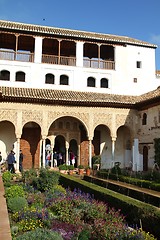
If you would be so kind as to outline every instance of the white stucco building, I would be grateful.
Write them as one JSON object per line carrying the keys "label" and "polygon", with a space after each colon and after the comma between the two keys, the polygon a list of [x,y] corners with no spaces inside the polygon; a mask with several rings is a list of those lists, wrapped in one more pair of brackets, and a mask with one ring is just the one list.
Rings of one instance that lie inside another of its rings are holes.
{"label": "white stucco building", "polygon": [[[111,168],[116,161],[120,162],[122,168],[130,167],[134,170],[147,170],[154,165],[154,138],[159,137],[159,129],[153,127],[160,125],[159,113],[160,109],[159,102],[160,95],[158,87],[160,80],[159,75],[155,68],[155,53],[156,45],[128,37],[58,28],[5,21],[0,21],[0,112],[0,149],[4,158],[12,148],[16,151],[17,165],[18,170],[18,164],[19,148],[23,150],[25,156],[24,163],[25,168],[45,166],[45,145],[50,143],[51,149],[63,153],[64,161],[68,163],[70,150],[74,152],[77,158],[76,164],[91,165],[92,155],[101,155],[101,168]],[[146,122],[141,122],[145,115]]]}

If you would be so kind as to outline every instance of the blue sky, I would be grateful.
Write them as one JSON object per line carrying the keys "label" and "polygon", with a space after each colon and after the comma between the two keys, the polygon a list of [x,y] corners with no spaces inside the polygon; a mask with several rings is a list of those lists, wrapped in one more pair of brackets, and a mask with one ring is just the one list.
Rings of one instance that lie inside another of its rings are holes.
{"label": "blue sky", "polygon": [[127,36],[142,40],[158,45],[158,49],[156,51],[156,68],[160,70],[160,0],[55,0],[0,0],[0,19],[27,23],[44,25],[71,29],[75,29],[94,32]]}

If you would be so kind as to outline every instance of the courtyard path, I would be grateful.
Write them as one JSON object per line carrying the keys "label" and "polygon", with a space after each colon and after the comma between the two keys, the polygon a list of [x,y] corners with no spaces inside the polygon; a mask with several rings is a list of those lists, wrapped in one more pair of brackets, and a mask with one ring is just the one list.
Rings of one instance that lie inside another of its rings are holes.
{"label": "courtyard path", "polygon": [[2,177],[0,174],[0,240],[12,240],[10,228],[10,225],[9,220],[7,207],[6,202],[6,200],[4,196],[4,187]]}
{"label": "courtyard path", "polygon": [[149,195],[160,198],[160,192],[145,188],[136,186],[128,183],[118,181],[107,179],[99,178],[95,178],[97,177],[92,176],[92,178],[99,179],[100,179],[105,182],[108,183],[109,183],[123,187],[127,187],[128,189],[135,190],[139,192],[142,192]]}

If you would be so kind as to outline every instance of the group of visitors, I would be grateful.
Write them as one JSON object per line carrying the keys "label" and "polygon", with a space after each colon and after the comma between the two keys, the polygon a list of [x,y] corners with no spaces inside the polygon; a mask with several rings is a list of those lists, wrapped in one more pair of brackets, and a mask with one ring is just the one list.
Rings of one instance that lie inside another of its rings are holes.
{"label": "group of visitors", "polygon": [[[53,167],[57,167],[62,164],[64,163],[64,161],[63,156],[61,152],[54,151],[53,154]],[[51,153],[52,152],[48,151],[46,153],[46,166],[50,166],[51,168],[51,159],[52,161]]]}
{"label": "group of visitors", "polygon": [[[58,167],[60,165],[65,163],[65,154],[63,154],[60,152],[54,151],[53,153],[53,167]],[[76,167],[76,157],[74,153],[72,152],[74,151],[69,151],[68,160],[68,165],[74,165],[72,166]],[[52,159],[51,155],[52,153],[50,151],[46,151],[46,166],[50,166],[51,168],[51,163]]]}
{"label": "group of visitors", "polygon": [[[10,173],[15,173],[15,168],[14,164],[16,163],[15,154],[16,153],[12,150],[11,150],[7,157],[6,161],[8,169],[8,171],[12,172]],[[22,150],[20,150],[19,157],[19,171],[22,172],[23,170],[23,160],[24,156],[23,155]],[[2,161],[2,156],[0,151],[0,164]]]}

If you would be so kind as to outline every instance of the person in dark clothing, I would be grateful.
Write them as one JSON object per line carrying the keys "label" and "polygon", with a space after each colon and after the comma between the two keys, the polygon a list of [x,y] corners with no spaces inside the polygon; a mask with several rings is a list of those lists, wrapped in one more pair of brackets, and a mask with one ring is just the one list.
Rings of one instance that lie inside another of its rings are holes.
{"label": "person in dark clothing", "polygon": [[57,166],[58,155],[56,151],[55,151],[53,155],[53,159],[54,167],[58,167]]}
{"label": "person in dark clothing", "polygon": [[23,155],[22,150],[20,150],[19,159],[19,171],[22,172],[23,170]]}
{"label": "person in dark clothing", "polygon": [[14,154],[15,154],[13,150],[12,149],[7,158],[8,166],[8,171],[12,172],[10,173],[15,173],[14,163],[16,163]]}

